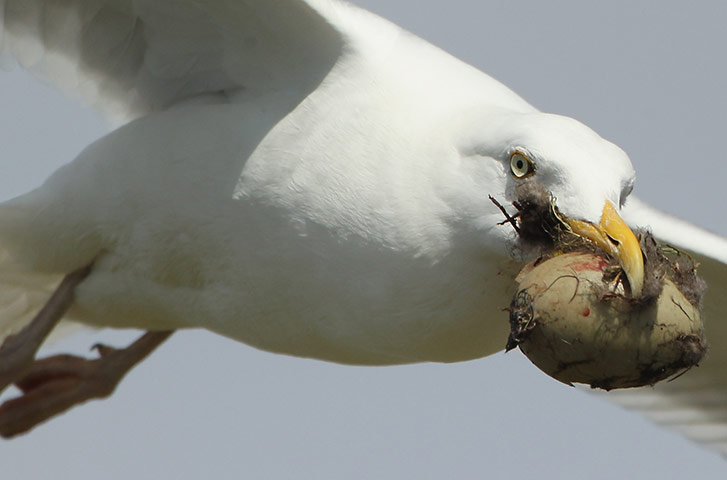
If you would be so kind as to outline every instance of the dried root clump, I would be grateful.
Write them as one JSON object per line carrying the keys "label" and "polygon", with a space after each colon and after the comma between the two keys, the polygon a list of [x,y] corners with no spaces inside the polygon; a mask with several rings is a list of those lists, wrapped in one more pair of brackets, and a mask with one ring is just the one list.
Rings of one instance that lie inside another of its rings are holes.
{"label": "dried root clump", "polygon": [[652,233],[646,230],[636,231],[644,257],[645,279],[643,294],[637,299],[633,299],[632,303],[648,306],[659,298],[662,292],[665,278],[670,279],[691,304],[701,310],[703,296],[706,289],[706,284],[702,278],[697,275],[697,264],[692,258],[677,249],[658,244]]}
{"label": "dried root clump", "polygon": [[551,255],[555,252],[566,253],[576,251],[583,252],[602,253],[600,249],[589,241],[573,233],[567,225],[565,216],[558,210],[555,198],[536,183],[523,183],[516,188],[517,200],[513,204],[518,211],[516,216],[519,220],[519,240],[526,249],[537,249],[543,255]]}

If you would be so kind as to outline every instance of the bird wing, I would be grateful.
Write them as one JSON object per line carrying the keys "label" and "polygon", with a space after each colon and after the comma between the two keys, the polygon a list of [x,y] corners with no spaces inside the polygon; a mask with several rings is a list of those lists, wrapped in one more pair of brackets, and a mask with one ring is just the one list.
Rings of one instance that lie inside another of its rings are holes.
{"label": "bird wing", "polygon": [[343,6],[339,3],[324,0],[0,0],[0,51],[5,59],[13,57],[24,67],[61,90],[76,96],[115,120],[123,122],[169,106],[182,100],[210,94],[228,97],[239,95],[259,95],[282,90],[294,100],[301,99],[318,85],[338,59],[345,44],[344,37],[330,21]]}
{"label": "bird wing", "polygon": [[707,356],[702,364],[671,382],[662,382],[654,387],[610,392],[607,397],[626,407],[640,411],[654,422],[677,430],[686,436],[727,456],[727,239],[701,229],[684,221],[669,216],[634,198],[630,199],[623,213],[626,221],[635,226],[649,228],[659,239],[672,246],[685,250],[699,262],[698,272],[707,281],[707,291],[704,298],[704,317],[707,340],[709,348]]}

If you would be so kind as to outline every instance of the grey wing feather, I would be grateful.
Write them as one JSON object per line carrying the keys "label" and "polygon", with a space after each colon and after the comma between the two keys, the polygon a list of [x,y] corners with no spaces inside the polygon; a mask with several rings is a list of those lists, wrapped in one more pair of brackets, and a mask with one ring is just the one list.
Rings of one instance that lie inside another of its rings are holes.
{"label": "grey wing feather", "polygon": [[727,456],[727,239],[701,229],[686,222],[669,216],[650,207],[637,199],[632,199],[624,210],[624,219],[633,226],[649,227],[660,240],[691,253],[699,263],[698,273],[707,281],[707,291],[704,298],[704,319],[709,351],[703,363],[670,382],[663,382],[655,386],[631,390],[615,391],[607,394],[608,398],[628,408],[638,410],[656,423],[675,429],[691,439]]}

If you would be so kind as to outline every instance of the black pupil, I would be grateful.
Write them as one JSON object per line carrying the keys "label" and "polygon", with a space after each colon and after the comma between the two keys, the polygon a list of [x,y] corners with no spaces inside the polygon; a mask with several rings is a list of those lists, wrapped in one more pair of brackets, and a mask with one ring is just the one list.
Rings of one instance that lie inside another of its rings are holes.
{"label": "black pupil", "polygon": [[519,159],[516,164],[517,168],[519,169],[523,169],[524,165],[524,163],[523,161]]}

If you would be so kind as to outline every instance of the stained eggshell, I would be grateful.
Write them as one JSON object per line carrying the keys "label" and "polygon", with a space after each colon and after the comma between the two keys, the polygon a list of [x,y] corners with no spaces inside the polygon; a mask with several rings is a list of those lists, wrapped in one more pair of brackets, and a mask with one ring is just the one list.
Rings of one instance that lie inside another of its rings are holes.
{"label": "stained eggshell", "polygon": [[510,307],[511,336],[507,348],[518,346],[533,363],[546,373],[564,383],[584,383],[596,388],[611,389],[651,385],[697,364],[707,351],[700,311],[689,302],[672,281],[665,277],[662,293],[655,301],[645,305],[633,302],[613,291],[613,281],[603,280],[608,264],[603,257],[589,253],[569,253],[526,266],[516,279],[519,289]]}

